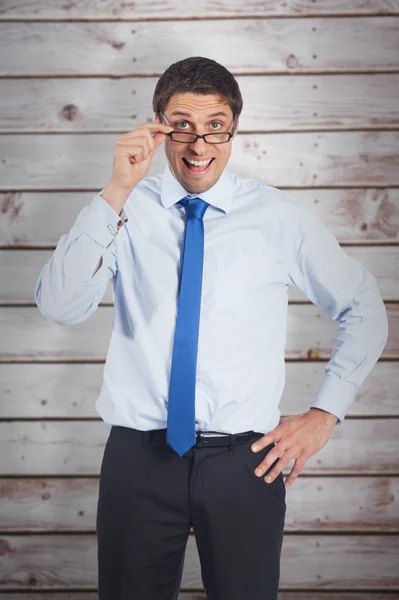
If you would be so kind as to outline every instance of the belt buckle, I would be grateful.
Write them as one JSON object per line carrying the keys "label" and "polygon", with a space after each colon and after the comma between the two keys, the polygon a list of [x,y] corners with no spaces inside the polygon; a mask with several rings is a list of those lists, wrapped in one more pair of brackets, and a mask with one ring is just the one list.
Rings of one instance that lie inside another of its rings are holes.
{"label": "belt buckle", "polygon": [[206,437],[225,437],[227,434],[202,431],[198,430],[200,431],[197,431],[197,434],[199,438]]}

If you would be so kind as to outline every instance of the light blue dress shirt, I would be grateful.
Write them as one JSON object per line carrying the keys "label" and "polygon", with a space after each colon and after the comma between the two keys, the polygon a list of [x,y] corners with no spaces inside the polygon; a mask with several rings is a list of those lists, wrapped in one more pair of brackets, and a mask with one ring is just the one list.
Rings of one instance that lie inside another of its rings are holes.
{"label": "light blue dress shirt", "polygon": [[[348,255],[312,210],[293,196],[257,180],[245,179],[226,170],[214,186],[198,196],[210,204],[204,216],[204,260],[196,383],[196,429],[232,433],[252,430],[265,433],[279,425],[279,404],[285,381],[284,351],[286,340],[288,289],[289,284],[298,286],[310,300],[339,322],[336,344],[312,406],[328,411],[342,421],[360,386],[380,356],[386,344],[388,332],[387,314],[374,277],[361,263]],[[169,379],[177,309],[180,261],[185,225],[185,209],[175,204],[188,193],[173,176],[167,164],[164,174],[143,179],[130,195],[120,215],[98,194],[82,209],[70,231],[61,237],[53,254],[41,271],[35,290],[35,300],[43,316],[65,326],[76,324],[89,318],[97,308],[112,277],[114,301],[114,317],[112,335],[104,369],[102,388],[96,403],[96,410],[105,423],[143,430],[166,428]],[[102,255],[104,264],[92,275]],[[121,226],[120,219],[128,221]]]}

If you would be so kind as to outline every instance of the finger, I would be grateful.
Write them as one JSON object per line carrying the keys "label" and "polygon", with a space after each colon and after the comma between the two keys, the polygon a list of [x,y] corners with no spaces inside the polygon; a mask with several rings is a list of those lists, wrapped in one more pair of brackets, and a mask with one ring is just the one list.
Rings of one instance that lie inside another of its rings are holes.
{"label": "finger", "polygon": [[285,484],[287,487],[293,484],[299,474],[303,468],[306,462],[306,461],[298,459],[295,460],[295,464],[293,468],[285,480]]}
{"label": "finger", "polygon": [[156,151],[166,139],[167,136],[164,134],[160,133],[156,133],[153,138],[154,144],[154,148],[151,152],[150,155],[151,159],[152,159]]}
{"label": "finger", "polygon": [[286,451],[280,459],[267,474],[264,478],[266,483],[270,483],[276,479],[276,478],[284,469],[297,454],[292,448],[291,451]]}
{"label": "finger", "polygon": [[[143,130],[141,136],[136,135],[129,138],[124,138],[117,141],[117,147],[128,148],[131,154],[136,155],[134,154],[141,153],[145,159],[160,145],[156,143],[156,138],[152,137],[150,133]],[[166,134],[160,134],[162,138],[166,138]]]}
{"label": "finger", "polygon": [[165,140],[167,136],[166,134],[159,132],[157,132],[152,139],[153,144],[154,146],[154,150],[156,150]]}
{"label": "finger", "polygon": [[164,131],[166,132],[173,129],[172,127],[162,123],[158,122],[147,122],[138,126],[138,128],[147,128],[156,131]]}
{"label": "finger", "polygon": [[263,470],[263,474],[265,473],[264,479],[266,483],[270,483],[275,480],[277,476],[281,473],[287,465],[295,456],[296,452],[292,450],[284,453],[280,458],[273,466],[273,468],[268,471],[269,467]]}
{"label": "finger", "polygon": [[133,148],[141,146],[150,149],[149,146],[153,144],[153,140],[151,136],[148,136],[144,134],[140,136],[135,136],[129,139],[126,138],[117,142],[118,147],[119,146]]}
{"label": "finger", "polygon": [[[268,452],[261,462],[256,468],[254,472],[259,477],[266,473],[271,466],[282,456],[286,458],[281,448],[277,445],[272,449]],[[277,467],[274,465],[273,470]],[[275,465],[280,464],[279,462]],[[280,461],[281,463],[281,458]]]}
{"label": "finger", "polygon": [[272,443],[278,441],[274,432],[277,430],[271,430],[273,431],[269,432],[260,438],[251,446],[251,450],[254,452],[258,452]]}
{"label": "finger", "polygon": [[[271,483],[279,474],[284,468],[287,463],[282,457],[274,466],[270,471],[262,464],[256,469],[255,473],[259,478],[264,474],[264,479],[267,483]],[[257,474],[260,472],[260,475]]]}
{"label": "finger", "polygon": [[134,137],[139,130],[141,134],[143,130],[147,130],[150,134],[158,132],[168,133],[174,129],[169,126],[165,125],[161,123],[146,123],[139,126],[134,130],[125,133],[120,135],[127,138]]}
{"label": "finger", "polygon": [[146,136],[139,138],[135,138],[135,143],[126,144],[126,143],[118,145],[123,148],[126,153],[126,155],[137,160],[143,160],[149,156],[153,144],[152,140],[151,143]]}
{"label": "finger", "polygon": [[[141,140],[140,144],[143,148],[140,160],[144,160],[149,157],[152,159],[154,154],[156,150],[159,146],[166,138],[166,134],[158,132],[155,133],[154,137],[147,131],[143,130],[143,136],[133,136],[129,139],[135,142],[137,140]],[[124,145],[126,145],[127,138],[123,139]]]}

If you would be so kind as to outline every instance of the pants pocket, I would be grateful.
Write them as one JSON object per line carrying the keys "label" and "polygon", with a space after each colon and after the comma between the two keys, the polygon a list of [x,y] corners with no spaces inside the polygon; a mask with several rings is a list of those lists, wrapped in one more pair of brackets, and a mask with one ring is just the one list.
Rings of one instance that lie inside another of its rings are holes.
{"label": "pants pocket", "polygon": [[282,508],[286,511],[286,489],[282,472],[279,473],[271,483],[266,483],[265,478],[277,463],[279,459],[278,457],[261,476],[259,478],[254,471],[263,460],[269,451],[273,449],[274,444],[269,446],[258,452],[254,453],[248,448],[250,454],[244,462],[244,465],[250,479],[267,497],[271,499]]}

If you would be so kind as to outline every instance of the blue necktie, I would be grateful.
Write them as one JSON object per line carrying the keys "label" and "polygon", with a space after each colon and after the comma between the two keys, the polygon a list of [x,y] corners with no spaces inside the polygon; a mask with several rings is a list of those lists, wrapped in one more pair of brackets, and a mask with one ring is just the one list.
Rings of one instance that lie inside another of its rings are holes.
{"label": "blue necktie", "polygon": [[181,456],[196,443],[195,424],[195,394],[197,355],[203,266],[204,236],[203,216],[209,204],[201,199],[184,197],[179,203],[184,206],[187,218],[181,264],[181,273],[176,323],[170,377],[167,423],[167,441],[176,452]]}

